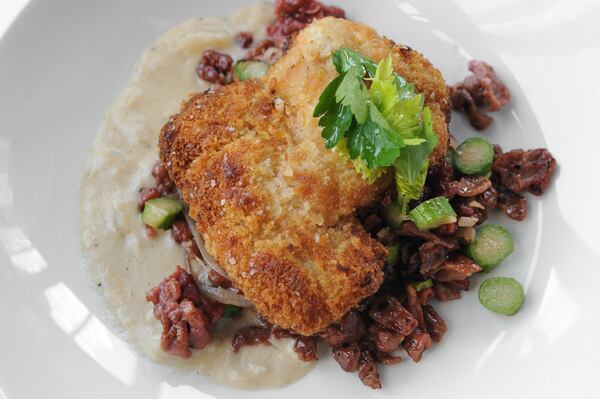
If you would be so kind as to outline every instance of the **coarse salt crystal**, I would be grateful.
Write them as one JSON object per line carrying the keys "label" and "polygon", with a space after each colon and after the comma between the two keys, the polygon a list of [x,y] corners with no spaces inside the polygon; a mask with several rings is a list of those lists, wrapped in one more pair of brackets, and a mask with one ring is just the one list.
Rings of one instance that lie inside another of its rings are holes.
{"label": "coarse salt crystal", "polygon": [[215,187],[216,185],[216,181],[215,179],[211,179],[210,181],[210,185],[211,187]]}
{"label": "coarse salt crystal", "polygon": [[234,257],[230,257],[228,260],[231,265],[235,265],[236,263],[236,259]]}
{"label": "coarse salt crystal", "polygon": [[274,99],[274,106],[277,111],[283,111],[284,109],[285,103],[283,99],[279,97]]}
{"label": "coarse salt crystal", "polygon": [[224,206],[226,202],[226,200],[225,199],[221,199],[220,204],[222,206]]}

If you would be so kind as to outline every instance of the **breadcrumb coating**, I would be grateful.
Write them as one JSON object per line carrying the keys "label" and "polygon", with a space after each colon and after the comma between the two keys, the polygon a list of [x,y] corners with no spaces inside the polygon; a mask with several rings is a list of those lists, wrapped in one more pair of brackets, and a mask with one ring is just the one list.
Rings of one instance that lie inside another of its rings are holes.
{"label": "breadcrumb coating", "polygon": [[341,19],[325,18],[312,23],[298,34],[286,54],[272,66],[262,80],[236,82],[209,92],[193,95],[162,129],[159,143],[161,160],[165,163],[205,241],[207,249],[225,270],[232,281],[270,322],[304,335],[313,335],[338,320],[363,299],[376,292],[382,281],[386,249],[366,232],[354,215],[360,209],[380,200],[393,181],[389,172],[371,185],[355,172],[351,162],[343,160],[338,153],[325,148],[313,110],[324,87],[337,75],[331,61],[331,52],[341,47],[354,49],[377,62],[392,54],[394,69],[424,93],[433,115],[434,129],[441,140],[431,157],[433,163],[444,155],[447,147],[449,110],[448,91],[442,76],[421,54],[382,37],[365,25]]}

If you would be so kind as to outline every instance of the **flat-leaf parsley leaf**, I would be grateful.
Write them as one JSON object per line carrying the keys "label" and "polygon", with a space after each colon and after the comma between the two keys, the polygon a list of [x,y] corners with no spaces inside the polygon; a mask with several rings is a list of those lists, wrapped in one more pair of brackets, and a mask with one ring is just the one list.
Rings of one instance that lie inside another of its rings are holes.
{"label": "flat-leaf parsley leaf", "polygon": [[[437,137],[433,130],[431,112],[424,104],[424,95],[415,93],[413,85],[394,72],[390,56],[377,64],[351,49],[342,48],[334,52],[332,60],[339,75],[328,84],[322,93],[313,114],[314,117],[320,117],[319,126],[323,127],[322,135],[327,148],[333,148],[345,159],[351,159],[357,171],[371,183],[382,175],[388,167],[393,167],[398,194],[398,201],[404,213],[408,213],[408,201],[419,198],[424,184],[428,166],[428,157],[437,144]],[[371,83],[367,89],[366,81]]]}

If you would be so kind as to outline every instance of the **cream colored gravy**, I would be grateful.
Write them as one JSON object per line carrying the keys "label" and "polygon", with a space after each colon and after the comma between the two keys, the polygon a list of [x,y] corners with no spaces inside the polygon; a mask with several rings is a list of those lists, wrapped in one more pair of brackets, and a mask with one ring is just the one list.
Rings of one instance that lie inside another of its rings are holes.
{"label": "cream colored gravy", "polygon": [[143,53],[131,80],[106,114],[86,163],[81,180],[80,224],[82,248],[93,284],[111,311],[109,316],[117,321],[128,339],[150,359],[204,375],[209,381],[240,388],[251,389],[280,387],[299,379],[312,368],[312,364],[300,361],[292,349],[293,342],[289,339],[273,340],[271,346],[262,345],[242,348],[237,354],[230,349],[232,335],[241,326],[255,323],[254,316],[250,311],[234,321],[220,320],[214,333],[215,341],[204,350],[194,350],[191,359],[182,359],[163,353],[160,349],[161,324],[152,316],[152,307],[145,299],[145,292],[175,270],[175,266],[183,262],[183,250],[173,242],[168,232],[162,232],[154,239],[147,238],[137,210],[138,189],[153,185],[148,171],[157,159],[157,144],[159,132],[170,116],[178,111],[181,102],[191,93],[207,90],[208,85],[196,77],[195,67],[204,49],[217,49],[240,59],[244,51],[234,44],[234,35],[240,31],[252,32],[256,41],[264,36],[265,27],[273,18],[273,5],[258,4],[240,10],[228,18],[191,19],[168,31]]}

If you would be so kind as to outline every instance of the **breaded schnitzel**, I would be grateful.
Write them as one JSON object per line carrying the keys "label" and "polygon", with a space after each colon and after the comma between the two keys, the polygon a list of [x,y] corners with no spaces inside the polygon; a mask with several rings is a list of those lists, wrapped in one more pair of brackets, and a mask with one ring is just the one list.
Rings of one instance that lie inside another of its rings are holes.
{"label": "breaded schnitzel", "polygon": [[338,153],[325,148],[317,122],[312,113],[322,90],[337,74],[331,62],[331,53],[342,46],[352,49],[377,62],[391,54],[395,71],[414,84],[418,92],[423,92],[433,115],[434,129],[440,140],[431,158],[433,162],[445,154],[448,139],[447,122],[450,109],[446,85],[440,73],[419,53],[378,36],[374,30],[364,25],[341,19],[325,18],[314,22],[299,33],[286,54],[272,66],[262,80],[237,82],[210,92],[195,95],[182,105],[181,113],[171,118],[161,131],[160,156],[181,194],[206,243],[206,248],[226,271],[231,280],[270,322],[304,335],[313,335],[338,320],[363,299],[376,292],[382,281],[386,249],[366,232],[354,216],[357,210],[378,200],[392,183],[392,175],[386,174],[371,185],[356,172],[351,162],[344,161]]}

